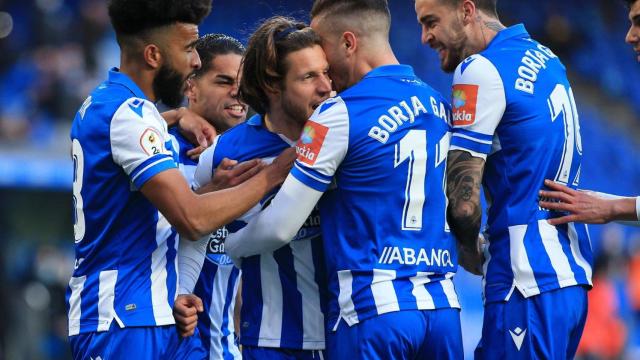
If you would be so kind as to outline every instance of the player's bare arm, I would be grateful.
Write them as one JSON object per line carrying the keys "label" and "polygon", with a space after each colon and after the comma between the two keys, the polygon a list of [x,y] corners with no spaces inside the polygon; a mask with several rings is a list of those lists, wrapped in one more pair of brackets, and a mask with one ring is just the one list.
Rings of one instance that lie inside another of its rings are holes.
{"label": "player's bare arm", "polygon": [[205,194],[198,195],[192,192],[181,173],[176,169],[167,170],[151,178],[141,189],[142,193],[158,208],[171,224],[175,226],[180,234],[186,238],[195,241],[217,229],[243,214],[256,204],[272,189],[282,183],[288,174],[295,158],[295,153],[294,149],[288,149],[255,176],[249,180],[233,188]]}
{"label": "player's bare arm", "polygon": [[569,213],[568,215],[548,220],[549,224],[556,225],[572,222],[579,222],[593,224],[602,224],[614,221],[638,221],[637,198],[630,197],[612,198],[606,198],[592,192],[574,190],[564,185],[549,180],[545,180],[545,184],[549,190],[540,190],[540,206],[545,209]]}
{"label": "player's bare arm", "polygon": [[465,151],[454,150],[449,152],[447,174],[447,195],[449,202],[447,211],[448,219],[452,231],[458,240],[460,255],[460,262],[463,267],[474,274],[480,274],[479,267],[482,261],[478,235],[480,231],[481,221],[480,189],[485,161],[480,158],[474,157],[469,153]]}

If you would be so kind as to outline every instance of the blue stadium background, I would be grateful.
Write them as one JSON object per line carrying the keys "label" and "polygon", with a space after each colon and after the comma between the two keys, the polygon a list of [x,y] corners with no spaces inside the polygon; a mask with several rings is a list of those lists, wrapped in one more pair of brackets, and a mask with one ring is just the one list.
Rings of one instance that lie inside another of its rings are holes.
{"label": "blue stadium background", "polygon": [[[119,54],[103,0],[5,0],[0,2],[0,359],[66,359],[70,357],[66,340],[66,315],[64,309],[64,289],[73,263],[71,198],[72,164],[70,160],[68,130],[74,113],[90,90],[105,76],[107,68],[118,65]],[[503,1],[498,3],[502,21],[508,25],[523,22],[535,37],[552,48],[567,65],[574,88],[581,121],[584,150],[582,187],[624,195],[640,194],[640,161],[638,141],[640,137],[640,67],[630,47],[624,43],[628,22],[622,1],[602,0],[541,0]],[[598,359],[614,356],[640,358],[640,303],[636,302],[628,285],[633,283],[632,263],[640,248],[640,231],[615,225],[591,227],[592,243],[598,254],[598,272],[607,306],[600,320],[620,331],[606,334],[617,339],[618,346],[612,346],[614,353],[588,349],[582,356]],[[313,0],[215,0],[212,13],[201,27],[201,33],[224,32],[245,41],[260,20],[275,14],[283,14],[305,19]],[[440,72],[436,53],[420,44],[420,32],[410,0],[390,0],[393,20],[391,41],[400,61],[414,66],[420,77],[444,93],[449,93],[451,77]],[[473,349],[479,338],[482,321],[480,279],[463,272],[455,280],[463,307],[463,329],[467,358],[472,358]]]}

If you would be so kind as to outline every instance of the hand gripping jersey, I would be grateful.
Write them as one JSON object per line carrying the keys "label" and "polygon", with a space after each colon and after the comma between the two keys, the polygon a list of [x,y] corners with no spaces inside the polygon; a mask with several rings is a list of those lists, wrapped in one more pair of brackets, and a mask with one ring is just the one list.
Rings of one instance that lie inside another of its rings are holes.
{"label": "hand gripping jersey", "polygon": [[543,186],[544,179],[551,179],[574,188],[579,184],[582,150],[579,122],[573,95],[564,66],[549,49],[530,38],[523,25],[516,25],[500,32],[483,52],[468,58],[457,67],[454,77],[453,98],[453,133],[451,150],[464,150],[487,160],[483,181],[490,204],[488,222],[484,285],[485,301],[507,300],[515,287],[526,298],[543,292],[574,285],[591,285],[591,272],[592,252],[586,226],[582,224],[551,226],[546,220],[555,215],[538,207],[538,192]]}
{"label": "hand gripping jersey", "polygon": [[306,185],[319,191],[326,191],[319,203],[330,291],[329,323],[332,327],[340,317],[352,325],[377,315],[395,311],[421,309],[460,308],[451,278],[457,269],[457,257],[454,238],[448,231],[446,222],[445,171],[450,135],[450,107],[441,95],[416,77],[411,66],[391,65],[374,69],[357,84],[322,104],[307,123],[297,147],[298,158],[292,171],[293,176]]}
{"label": "hand gripping jersey", "polygon": [[139,190],[151,178],[162,171],[176,167],[166,123],[134,82],[116,69],[111,69],[108,80],[98,86],[85,101],[76,115],[72,125],[71,134],[74,169],[73,195],[75,211],[74,233],[75,237],[75,268],[66,294],[70,336],[88,332],[108,331],[114,318],[120,327],[174,325],[172,309],[177,287],[176,264],[177,234],[167,221]]}
{"label": "hand gripping jersey", "polygon": [[[273,252],[249,257],[242,260],[242,279],[241,344],[262,347],[273,347],[304,350],[324,350],[324,318],[323,309],[326,304],[323,281],[325,275],[324,271],[318,212],[314,211],[300,230],[292,242]],[[284,150],[294,145],[285,138],[269,131],[264,127],[260,116],[256,115],[219,136],[215,144],[203,153],[196,173],[196,181],[200,182],[211,178],[211,174],[225,157],[241,162],[261,157],[264,161],[271,161]],[[233,233],[244,227],[251,217],[267,206],[275,192],[263,200],[245,215],[225,227],[224,232]]]}
{"label": "hand gripping jersey", "polygon": [[[219,359],[232,360],[241,358],[235,335],[234,313],[236,297],[240,278],[240,270],[236,268],[226,255],[224,249],[224,244],[226,229],[222,228],[213,233],[205,239],[195,242],[181,239],[178,252],[179,268],[179,293],[194,293],[203,300],[204,312],[198,318],[198,331],[205,349],[209,355],[209,359]],[[178,156],[179,167],[189,184],[196,188],[203,186],[210,181],[211,175],[202,179],[202,184],[195,183],[194,176],[198,163],[190,158],[186,153],[195,147],[179,133],[176,127],[170,129],[174,147]]]}

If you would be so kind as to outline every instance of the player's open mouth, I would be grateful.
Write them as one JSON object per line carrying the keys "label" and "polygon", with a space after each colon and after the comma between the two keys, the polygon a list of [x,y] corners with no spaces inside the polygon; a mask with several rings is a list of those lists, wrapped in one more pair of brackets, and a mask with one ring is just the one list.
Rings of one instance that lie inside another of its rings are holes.
{"label": "player's open mouth", "polygon": [[226,106],[225,109],[231,116],[237,117],[241,117],[245,116],[246,112],[246,106],[242,104],[233,104],[235,105]]}

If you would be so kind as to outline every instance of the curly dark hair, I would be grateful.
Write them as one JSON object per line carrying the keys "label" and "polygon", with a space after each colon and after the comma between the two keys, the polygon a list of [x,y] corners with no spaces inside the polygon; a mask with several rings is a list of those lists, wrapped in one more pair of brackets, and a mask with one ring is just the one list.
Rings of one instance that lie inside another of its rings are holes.
{"label": "curly dark hair", "polygon": [[199,38],[195,44],[195,47],[200,57],[202,65],[201,68],[194,72],[194,76],[198,77],[208,72],[211,66],[211,63],[214,58],[219,55],[236,54],[241,56],[244,54],[245,48],[240,41],[230,36],[223,34],[208,34]]}
{"label": "curly dark hair", "polygon": [[212,0],[109,0],[108,7],[109,15],[117,36],[136,36],[141,35],[149,30],[179,22],[193,24],[198,24],[210,13]]}

